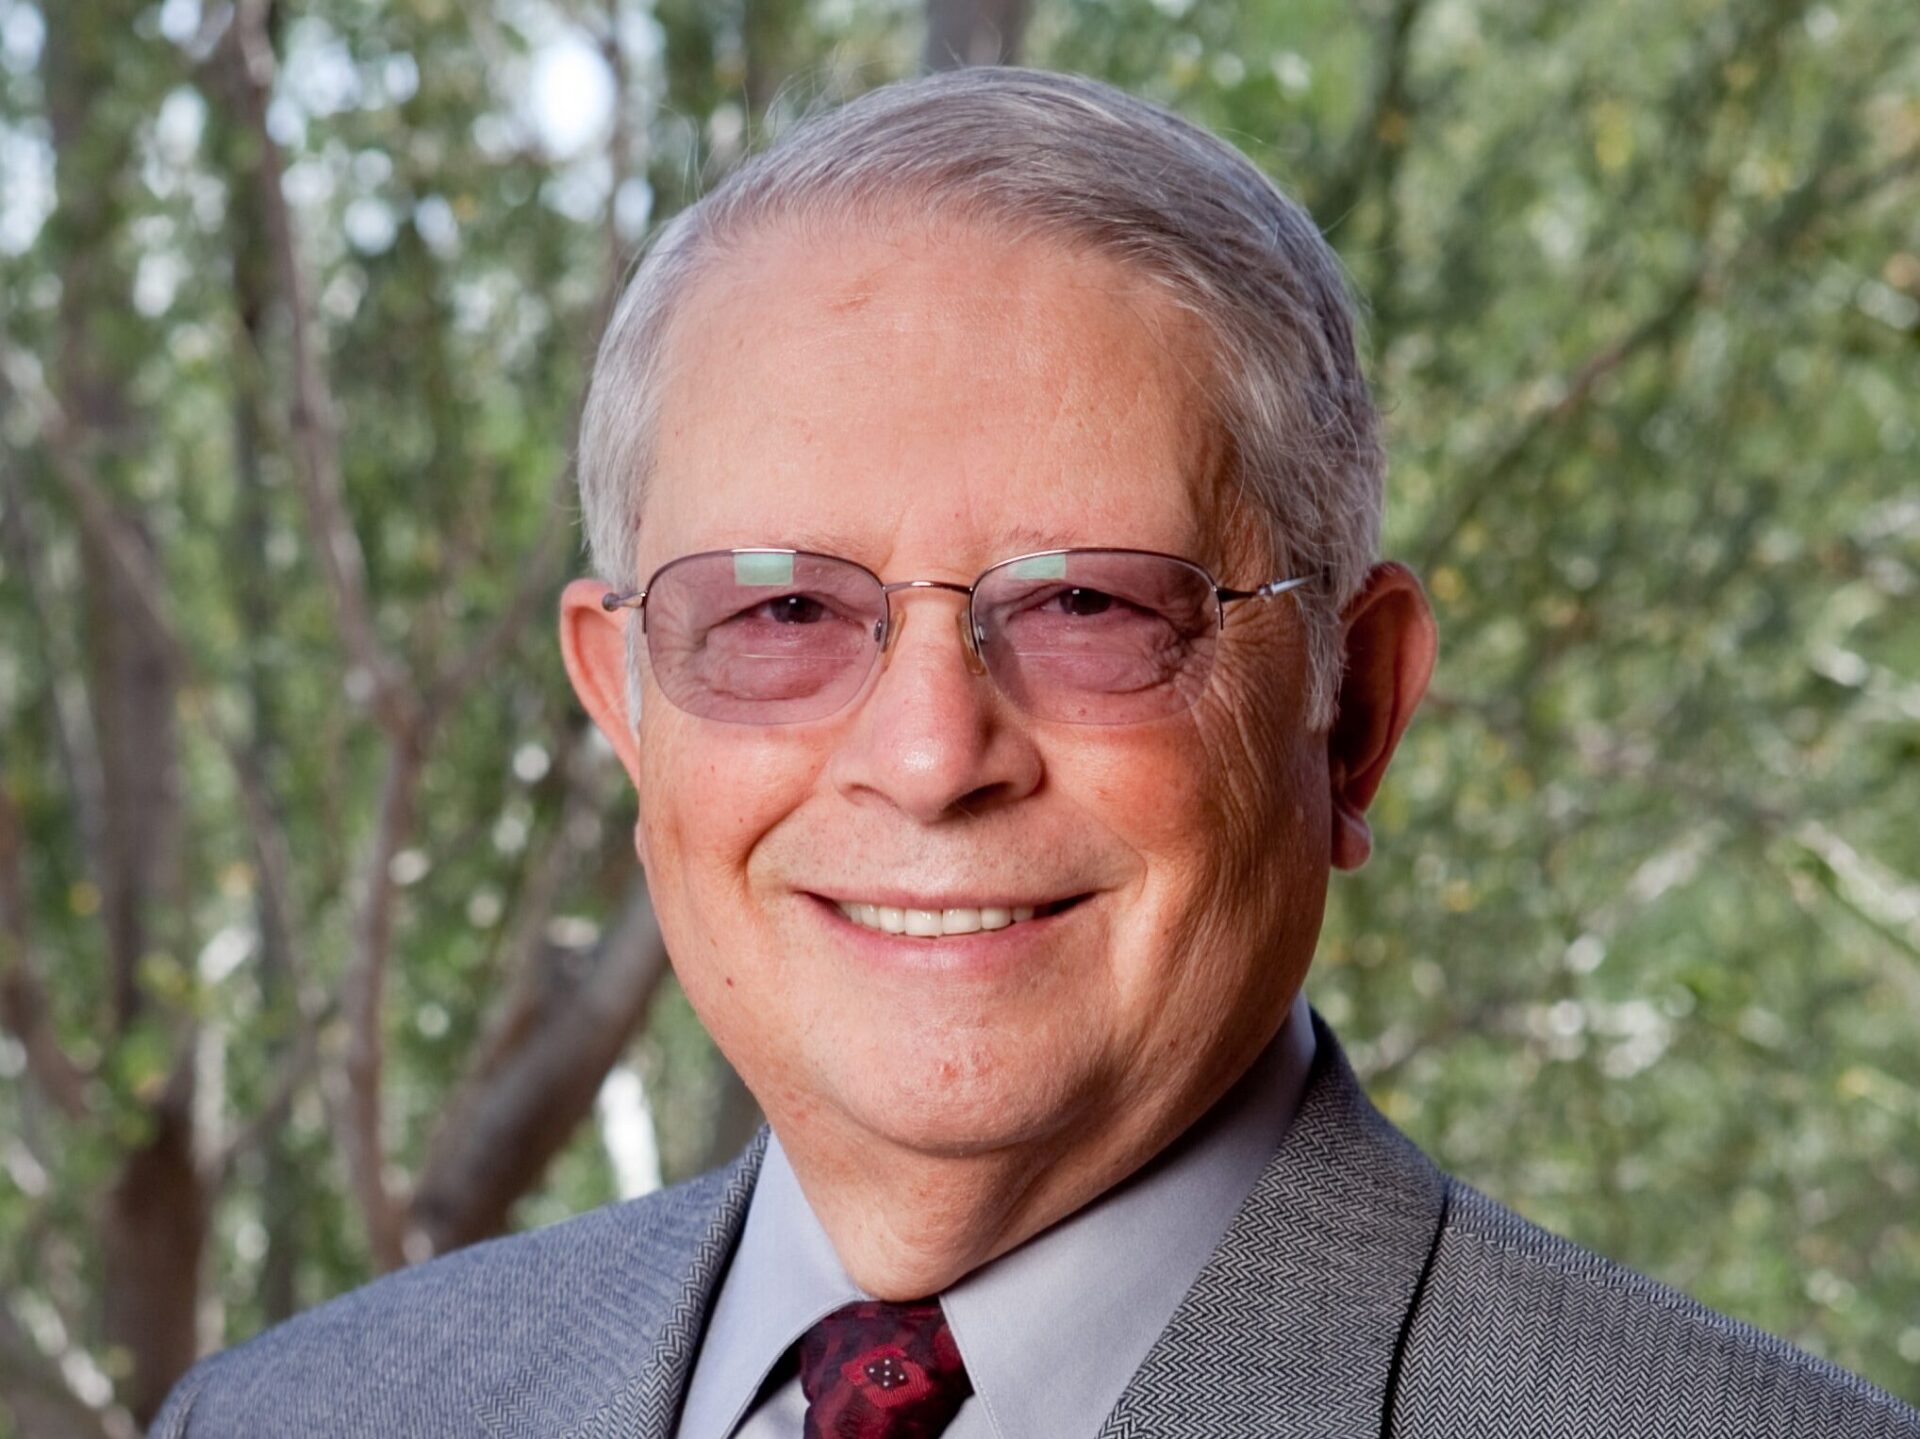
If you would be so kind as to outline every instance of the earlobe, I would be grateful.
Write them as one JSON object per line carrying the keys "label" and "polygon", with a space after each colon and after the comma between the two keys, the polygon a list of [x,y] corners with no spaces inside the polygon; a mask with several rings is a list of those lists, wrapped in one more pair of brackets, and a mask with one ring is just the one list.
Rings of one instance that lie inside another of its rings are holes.
{"label": "earlobe", "polygon": [[630,610],[607,611],[600,602],[609,589],[602,581],[581,578],[568,584],[562,593],[559,620],[559,638],[563,662],[577,696],[638,787],[637,740],[627,712],[625,626],[632,622]]}
{"label": "earlobe", "polygon": [[1386,563],[1375,566],[1343,617],[1345,660],[1337,718],[1327,737],[1332,826],[1329,856],[1334,867],[1351,870],[1365,863],[1371,852],[1371,833],[1365,815],[1383,779],[1388,764],[1427,687],[1437,654],[1437,632],[1431,609],[1416,577],[1402,565]]}
{"label": "earlobe", "polygon": [[1357,870],[1370,858],[1372,845],[1370,826],[1362,814],[1348,807],[1336,804],[1332,810],[1332,828],[1331,861],[1334,867],[1344,870]]}

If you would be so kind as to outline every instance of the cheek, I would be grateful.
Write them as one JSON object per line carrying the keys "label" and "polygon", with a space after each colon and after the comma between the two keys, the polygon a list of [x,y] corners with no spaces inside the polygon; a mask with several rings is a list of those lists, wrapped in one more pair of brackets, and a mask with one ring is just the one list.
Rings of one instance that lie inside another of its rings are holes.
{"label": "cheek", "polygon": [[1263,724],[1236,723],[1235,714],[1196,712],[1193,724],[1142,737],[1089,773],[1082,787],[1098,807],[1101,822],[1137,851],[1150,889],[1209,888],[1250,879],[1280,855],[1290,856],[1312,827],[1311,766],[1302,748]]}
{"label": "cheek", "polygon": [[1257,853],[1309,863],[1327,852],[1325,738],[1306,729],[1307,661],[1297,633],[1281,645],[1265,648],[1246,645],[1223,656],[1209,700],[1199,710],[1201,735],[1228,825]]}
{"label": "cheek", "polygon": [[670,944],[712,931],[719,945],[741,939],[737,929],[753,917],[747,903],[752,859],[762,838],[799,806],[811,789],[818,770],[818,758],[786,737],[673,715],[643,720],[641,731],[640,822],[646,838],[655,906]]}
{"label": "cheek", "polygon": [[1300,726],[1298,716],[1274,701],[1245,700],[1209,713],[1203,726],[1220,858],[1215,875],[1215,908],[1261,937],[1292,936],[1304,927],[1317,936],[1328,861],[1328,844],[1323,747]]}
{"label": "cheek", "polygon": [[1116,936],[1120,983],[1143,1003],[1200,1004],[1203,990],[1227,1004],[1248,985],[1261,986],[1275,957],[1292,970],[1317,936],[1324,901],[1327,815],[1314,738],[1301,732],[1296,717],[1248,700],[1244,693],[1201,702],[1190,725],[1143,733],[1086,778],[1084,791],[1100,806],[1100,819],[1136,852],[1142,880],[1126,931]]}
{"label": "cheek", "polygon": [[768,1033],[791,1020],[798,994],[784,961],[785,949],[753,882],[755,860],[765,836],[791,814],[811,791],[819,765],[814,757],[787,737],[696,721],[673,714],[642,721],[640,807],[649,858],[648,882],[656,920],[681,988],[715,1042],[730,1056],[760,1055],[769,1048]]}
{"label": "cheek", "polygon": [[1196,763],[1195,734],[1185,727],[1147,734],[1108,755],[1085,787],[1099,805],[1101,822],[1128,844],[1143,861],[1150,889],[1162,882],[1170,869],[1183,868],[1206,850],[1203,837],[1213,825],[1212,801],[1204,765]]}

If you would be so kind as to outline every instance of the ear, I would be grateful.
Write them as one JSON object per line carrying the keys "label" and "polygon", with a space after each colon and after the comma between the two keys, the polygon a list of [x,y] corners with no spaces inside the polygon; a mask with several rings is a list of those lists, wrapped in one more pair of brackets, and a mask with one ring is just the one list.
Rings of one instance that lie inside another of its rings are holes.
{"label": "ear", "polygon": [[639,621],[631,609],[606,610],[601,601],[611,588],[600,580],[578,579],[569,583],[562,592],[559,621],[559,641],[566,672],[580,701],[616,753],[637,788],[639,780],[637,736],[629,716],[625,656],[626,626]]}
{"label": "ear", "polygon": [[1382,781],[1389,762],[1428,685],[1437,653],[1437,631],[1432,612],[1419,582],[1410,570],[1394,562],[1376,565],[1342,617],[1345,660],[1336,718],[1327,740],[1332,819],[1331,860],[1335,867],[1351,870],[1362,866],[1371,853],[1371,832],[1364,816]]}

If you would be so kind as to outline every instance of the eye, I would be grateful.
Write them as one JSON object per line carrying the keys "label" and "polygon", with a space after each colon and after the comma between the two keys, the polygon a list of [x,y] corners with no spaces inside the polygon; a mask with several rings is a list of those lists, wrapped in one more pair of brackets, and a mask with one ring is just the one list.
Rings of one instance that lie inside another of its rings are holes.
{"label": "eye", "polygon": [[1061,591],[1053,598],[1058,601],[1064,613],[1077,617],[1089,617],[1107,612],[1117,602],[1113,596],[1095,589],[1079,587]]}
{"label": "eye", "polygon": [[756,609],[765,611],[767,617],[777,624],[790,625],[811,625],[830,615],[828,607],[816,597],[805,594],[791,594],[767,601]]}

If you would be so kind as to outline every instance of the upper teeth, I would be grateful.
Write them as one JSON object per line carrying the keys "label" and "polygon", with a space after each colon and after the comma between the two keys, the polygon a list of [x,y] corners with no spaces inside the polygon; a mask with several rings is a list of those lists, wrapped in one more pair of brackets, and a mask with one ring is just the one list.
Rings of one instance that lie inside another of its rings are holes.
{"label": "upper teeth", "polygon": [[1034,918],[1035,906],[928,909],[905,908],[859,903],[836,902],[842,914],[855,923],[891,934],[931,937],[998,929]]}

